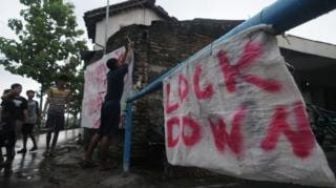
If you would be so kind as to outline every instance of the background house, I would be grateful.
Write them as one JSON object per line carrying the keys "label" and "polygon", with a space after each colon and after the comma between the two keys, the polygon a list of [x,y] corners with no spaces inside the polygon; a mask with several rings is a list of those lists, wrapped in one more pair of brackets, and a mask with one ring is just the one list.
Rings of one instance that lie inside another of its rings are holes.
{"label": "background house", "polygon": [[336,92],[336,46],[331,44],[310,40],[294,36],[289,36],[285,38],[278,37],[279,46],[281,47],[281,51],[287,62],[293,66],[292,73],[305,99],[306,103],[316,105],[326,109],[336,111],[336,98],[335,100]]}
{"label": "background house", "polygon": [[[151,25],[152,21],[160,20],[173,22],[178,20],[174,18],[169,16],[165,10],[159,6],[155,6],[155,0],[130,0],[117,4],[111,5],[109,8],[109,14],[108,27],[107,34],[108,38],[114,34],[118,31],[123,27],[134,24],[147,25]],[[102,7],[97,9],[92,10],[85,13],[84,18],[88,33],[89,37],[95,45],[94,48],[96,50],[102,49],[105,45],[105,37],[106,15],[106,7]]]}

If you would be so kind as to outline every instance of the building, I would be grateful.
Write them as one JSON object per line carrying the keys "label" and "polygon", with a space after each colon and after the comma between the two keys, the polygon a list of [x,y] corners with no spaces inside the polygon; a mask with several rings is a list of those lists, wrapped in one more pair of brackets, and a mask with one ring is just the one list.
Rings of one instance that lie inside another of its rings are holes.
{"label": "building", "polygon": [[[123,27],[134,24],[147,25],[151,25],[152,21],[162,20],[172,22],[178,21],[174,18],[169,16],[165,10],[159,6],[155,6],[155,0],[130,0],[117,4],[111,5],[109,8],[109,14],[107,34],[108,38],[114,34],[118,31]],[[106,7],[102,7],[97,9],[92,10],[85,13],[84,18],[86,25],[89,37],[95,45],[95,50],[102,49],[105,45],[105,39],[106,17]]]}
{"label": "building", "polygon": [[289,36],[285,38],[278,37],[279,46],[281,47],[281,51],[287,62],[292,65],[293,69],[292,70],[293,75],[307,103],[319,106],[326,109],[336,111],[336,82],[332,81],[336,79],[336,75],[334,74],[336,70],[336,46],[331,44],[310,40],[294,36]]}

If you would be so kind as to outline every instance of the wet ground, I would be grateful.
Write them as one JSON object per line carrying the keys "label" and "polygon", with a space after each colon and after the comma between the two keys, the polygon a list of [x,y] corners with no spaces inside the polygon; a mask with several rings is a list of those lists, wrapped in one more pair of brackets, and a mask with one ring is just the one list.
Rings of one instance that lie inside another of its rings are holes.
{"label": "wet ground", "polygon": [[[120,188],[136,188],[140,187],[149,188],[159,187],[168,188],[190,187],[201,188],[219,188],[223,187],[242,188],[309,188],[301,186],[289,184],[283,184],[268,182],[260,182],[237,179],[224,176],[202,175],[197,171],[197,175],[185,173],[183,168],[173,167],[171,169],[153,168],[153,166],[136,164],[132,166],[131,173],[125,175],[122,171],[121,158],[111,161],[117,164],[114,168],[107,171],[103,171],[98,168],[94,168],[84,169],[80,167],[79,163],[83,154],[82,148],[74,141],[80,130],[69,130],[61,133],[60,138],[59,146],[54,157],[44,159],[43,154],[45,146],[45,135],[39,136],[39,150],[35,152],[29,152],[25,155],[16,155],[14,166],[14,174],[9,178],[0,177],[0,188],[60,188],[73,188],[77,187],[84,188],[103,188],[107,187]],[[331,167],[335,173],[336,167],[336,151],[328,151],[327,156]],[[18,143],[16,150],[20,149],[22,143]]]}
{"label": "wet ground", "polygon": [[[11,177],[5,178],[1,172],[0,174],[0,188],[9,188],[13,187],[17,188],[24,187],[44,187],[44,183],[42,181],[40,174],[40,163],[44,160],[43,154],[46,144],[46,134],[42,134],[38,136],[36,136],[39,148],[37,151],[32,152],[28,152],[24,155],[20,154],[16,154],[15,159],[13,165],[13,173]],[[60,132],[58,142],[59,145],[64,145],[64,144],[77,138],[79,131],[77,128],[72,130],[67,130]],[[22,143],[20,139],[16,145],[16,152],[22,148]],[[28,140],[27,149],[30,149],[32,146],[31,140]]]}
{"label": "wet ground", "polygon": [[[238,179],[225,176],[215,175],[203,175],[199,173],[193,174],[188,174],[193,172],[184,172],[185,168],[174,167],[172,174],[168,174],[161,169],[137,165],[133,166],[130,174],[123,174],[121,164],[118,166],[108,171],[102,171],[98,168],[83,169],[77,164],[82,154],[72,146],[72,148],[68,148],[65,155],[59,155],[45,163],[41,169],[43,179],[48,180],[47,188],[56,188],[60,187],[65,188],[71,188],[75,187],[86,188],[106,188],[110,187],[115,188],[154,188],[158,187],[163,188],[271,188],[309,188],[306,186],[302,186],[290,184],[284,184],[269,182],[261,182]],[[336,159],[335,153],[332,159]]]}

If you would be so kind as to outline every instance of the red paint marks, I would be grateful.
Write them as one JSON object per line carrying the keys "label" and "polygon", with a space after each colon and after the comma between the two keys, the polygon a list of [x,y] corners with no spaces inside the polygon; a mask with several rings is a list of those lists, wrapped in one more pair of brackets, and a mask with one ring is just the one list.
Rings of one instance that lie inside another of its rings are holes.
{"label": "red paint marks", "polygon": [[187,98],[189,91],[189,87],[188,82],[185,76],[181,74],[179,76],[179,95],[180,99],[182,102]]}
{"label": "red paint marks", "polygon": [[[216,93],[212,80],[205,80],[202,75],[205,68],[201,64],[197,64],[192,74],[183,74],[182,72],[174,82],[177,86],[173,94],[179,95],[172,100],[171,84],[167,83],[165,86],[166,97],[165,102],[165,110],[168,120],[166,121],[167,141],[167,148],[179,147],[182,143],[185,147],[192,148],[198,145],[205,138],[203,134],[207,134],[209,132],[202,129],[209,129],[211,135],[215,146],[218,152],[224,153],[227,149],[231,150],[234,155],[239,156],[244,150],[244,140],[242,126],[249,126],[246,118],[248,111],[246,106],[241,106],[232,114],[231,131],[227,130],[228,116],[212,118],[200,115],[198,111],[191,117],[190,115],[186,116],[174,116],[179,113],[171,113],[176,112],[179,108],[183,108],[184,102],[194,93],[197,101],[211,100]],[[276,149],[281,136],[287,139],[295,155],[300,158],[305,158],[311,155],[312,151],[315,146],[315,139],[311,131],[303,103],[299,102],[290,107],[284,106],[278,106],[274,108],[273,115],[269,121],[270,122],[267,134],[261,143],[255,143],[259,146],[266,152]],[[225,51],[219,51],[217,56],[227,90],[232,93],[236,91],[238,83],[242,81],[252,85],[260,89],[264,92],[274,95],[281,90],[282,86],[280,81],[262,78],[247,71],[264,52],[260,43],[248,42],[244,47],[242,55],[235,64],[231,63]],[[209,125],[201,125],[204,119],[208,121]],[[192,108],[190,114],[194,114]],[[194,117],[201,117],[201,120]]]}
{"label": "red paint marks", "polygon": [[166,100],[166,113],[168,114],[178,109],[179,108],[179,104],[178,103],[172,104],[170,102],[170,95],[171,87],[169,82],[167,85],[166,83],[166,97],[167,95]]}
{"label": "red paint marks", "polygon": [[[206,99],[211,98],[214,94],[214,89],[212,84],[210,82],[206,87],[202,88],[201,87],[201,79],[202,69],[201,65],[197,65],[194,72],[193,76],[194,92],[197,98],[200,99]],[[190,92],[189,89],[191,86],[187,78],[182,74],[181,73],[178,77],[178,93],[180,100],[182,103],[187,100],[188,97]],[[171,113],[176,110],[180,107],[179,103],[171,103],[171,99],[170,95],[171,91],[171,87],[170,83],[165,84],[166,97],[166,102],[165,100],[166,106],[166,112],[167,114]]]}
{"label": "red paint marks", "polygon": [[233,116],[231,133],[229,134],[226,129],[226,124],[224,120],[224,118],[220,118],[217,122],[217,123],[213,122],[213,120],[209,119],[209,121],[214,138],[216,148],[221,152],[225,151],[226,144],[235,154],[239,155],[242,151],[243,141],[243,137],[241,131],[241,127],[246,115],[246,108],[242,107],[241,108],[237,110]]}
{"label": "red paint marks", "polygon": [[[300,158],[306,158],[310,156],[315,146],[315,139],[311,131],[309,123],[303,103],[298,102],[293,107],[292,111],[289,112],[288,107],[280,106],[276,107],[265,138],[264,138],[260,144],[261,148],[265,151],[271,151],[276,149],[280,136],[284,135],[287,139],[292,147],[293,153]],[[216,119],[212,118],[208,118],[215,146],[219,152],[224,153],[227,146],[236,156],[240,155],[243,151],[244,142],[242,130],[242,126],[245,125],[245,120],[248,112],[246,107],[241,106],[238,110],[233,113],[231,133],[227,129],[227,123],[223,117]],[[202,127],[199,123],[199,120],[192,118],[189,116],[180,117],[172,117],[166,122],[167,140],[167,144],[169,148],[177,147],[178,142],[181,140],[184,145],[190,148],[197,145],[202,139]],[[288,122],[291,115],[296,121],[291,126]],[[293,125],[298,126],[293,129]]]}
{"label": "red paint marks", "polygon": [[195,90],[196,97],[199,99],[206,99],[212,97],[214,93],[213,85],[212,84],[208,84],[205,88],[202,89],[200,85],[201,80],[202,68],[199,64],[197,65],[196,65],[194,74],[193,78],[193,82]]}
{"label": "red paint marks", "polygon": [[[189,117],[183,117],[183,140],[186,146],[192,146],[196,144],[200,141],[201,137],[201,129],[199,125],[196,121]],[[187,135],[186,133],[187,131],[187,126],[191,131],[191,133]]]}
{"label": "red paint marks", "polygon": [[94,71],[94,76],[96,80],[94,81],[97,83],[104,83],[104,86],[106,81],[107,83],[107,79],[106,76],[102,76],[102,75],[106,75],[107,71],[108,71],[105,63],[101,63],[103,64],[99,64]]}
{"label": "red paint marks", "polygon": [[278,81],[272,80],[264,80],[264,79],[254,75],[245,75],[244,77],[246,82],[250,83],[266,91],[273,93],[275,93],[281,90],[281,85]]}
{"label": "red paint marks", "polygon": [[315,140],[314,136],[311,131],[308,118],[307,117],[304,106],[300,101],[294,105],[294,109],[293,109],[295,117],[297,128],[292,128],[288,122],[289,114],[287,108],[283,106],[279,106],[275,108],[275,112],[272,119],[267,135],[263,141],[262,140],[261,147],[266,151],[270,151],[276,148],[279,141],[279,137],[284,134],[290,143],[293,149],[293,153],[297,156],[301,158],[305,158],[309,156],[315,146]]}
{"label": "red paint marks", "polygon": [[231,67],[229,60],[225,52],[221,50],[221,51],[218,52],[217,56],[220,62],[220,66],[223,73],[224,78],[226,87],[229,92],[235,92],[236,90],[236,79],[238,72],[234,67]]}
{"label": "red paint marks", "polygon": [[244,50],[242,55],[238,61],[236,65],[231,65],[226,53],[222,50],[218,52],[217,56],[219,60],[219,62],[224,78],[227,89],[231,93],[236,91],[237,79],[239,77],[251,84],[252,84],[261,89],[268,92],[277,92],[281,90],[281,85],[278,81],[272,80],[267,80],[255,75],[242,75],[241,71],[250,67],[254,63],[256,59],[260,57],[263,53],[261,45],[256,43],[248,42],[245,46]]}
{"label": "red paint marks", "polygon": [[177,144],[179,140],[179,137],[174,138],[173,136],[174,136],[173,134],[174,126],[176,126],[180,127],[180,123],[179,118],[175,117],[174,117],[170,119],[169,119],[166,124],[167,124],[167,141],[168,147],[175,147]]}
{"label": "red paint marks", "polygon": [[[190,147],[194,146],[200,142],[201,138],[201,128],[198,122],[192,118],[187,116],[183,116],[185,117],[182,117],[182,127],[181,126],[181,120],[177,117],[173,117],[168,120],[167,120],[166,124],[167,138],[167,146],[171,148],[176,147],[180,139],[182,139],[185,146]],[[178,134],[174,136],[174,127],[178,128]]]}
{"label": "red paint marks", "polygon": [[263,53],[261,44],[251,42],[250,40],[245,46],[244,49],[243,53],[238,62],[237,64],[237,66],[238,64],[240,69],[244,68],[248,68],[251,64],[255,62],[255,60],[261,56],[262,54]]}

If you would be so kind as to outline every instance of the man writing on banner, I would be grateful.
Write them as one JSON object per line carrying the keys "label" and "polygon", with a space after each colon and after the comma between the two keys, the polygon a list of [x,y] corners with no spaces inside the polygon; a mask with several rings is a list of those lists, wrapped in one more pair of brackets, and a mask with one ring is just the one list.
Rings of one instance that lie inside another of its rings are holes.
{"label": "man writing on banner", "polygon": [[107,68],[108,67],[109,71],[107,74],[107,91],[101,110],[100,126],[96,134],[92,138],[85,154],[83,164],[82,162],[82,167],[87,168],[97,166],[92,162],[92,157],[93,153],[99,142],[101,142],[101,160],[103,168],[109,168],[106,164],[107,151],[110,143],[111,139],[116,136],[120,133],[119,129],[120,117],[121,110],[120,103],[123,92],[124,84],[124,78],[128,71],[128,63],[125,62],[131,50],[131,43],[129,42],[127,46],[126,51],[122,57],[118,59],[114,58],[109,59],[106,63]]}

